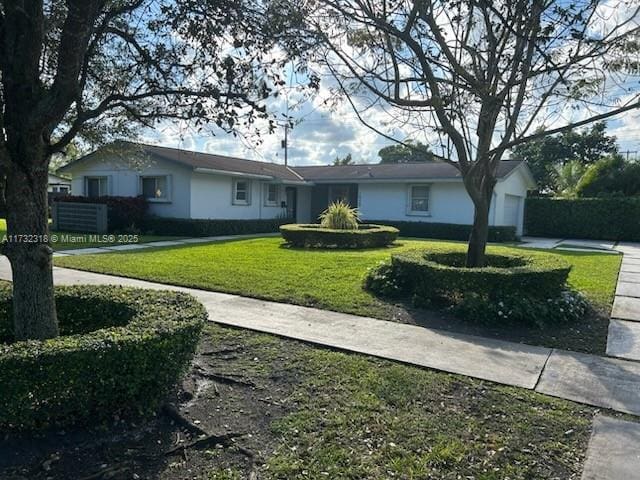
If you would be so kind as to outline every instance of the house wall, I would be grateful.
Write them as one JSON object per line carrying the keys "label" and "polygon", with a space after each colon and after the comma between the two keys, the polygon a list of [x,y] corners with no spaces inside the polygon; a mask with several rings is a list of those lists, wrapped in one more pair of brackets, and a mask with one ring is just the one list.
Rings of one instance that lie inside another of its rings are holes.
{"label": "house wall", "polygon": [[[494,192],[496,200],[495,221],[495,226],[512,225],[516,226],[516,234],[523,235],[524,206],[528,188],[527,180],[521,168],[517,168],[512,174],[497,183]],[[517,215],[513,215],[514,207],[517,211]]]}
{"label": "house wall", "polygon": [[[415,183],[360,183],[358,205],[363,220],[369,220],[420,221],[425,222],[463,224],[471,224],[473,220],[474,207],[472,202],[461,182],[432,183],[424,182],[430,186],[429,205],[429,215],[417,215],[408,213],[409,201],[409,186]],[[490,224],[494,224],[494,201],[490,212]],[[419,181],[414,184],[421,184]]]}
{"label": "house wall", "polygon": [[72,176],[72,191],[74,195],[82,196],[86,195],[85,188],[85,177],[103,176],[108,178],[108,195],[115,196],[135,197],[141,194],[140,181],[140,176],[168,175],[170,197],[168,201],[149,202],[150,213],[160,216],[184,218],[189,217],[190,205],[190,169],[181,166],[171,162],[153,161],[138,170],[126,162],[126,160],[105,158],[103,159],[84,162],[79,164],[70,172]]}
{"label": "house wall", "polygon": [[236,205],[232,204],[233,196],[233,180],[237,177],[199,173],[193,173],[191,185],[191,195],[190,202],[191,206],[190,217],[196,219],[262,219],[276,218],[284,213],[279,203],[286,200],[284,185],[279,185],[279,189],[277,206],[264,206],[264,189],[267,182],[256,179],[245,179],[251,183],[251,203],[247,205]]}

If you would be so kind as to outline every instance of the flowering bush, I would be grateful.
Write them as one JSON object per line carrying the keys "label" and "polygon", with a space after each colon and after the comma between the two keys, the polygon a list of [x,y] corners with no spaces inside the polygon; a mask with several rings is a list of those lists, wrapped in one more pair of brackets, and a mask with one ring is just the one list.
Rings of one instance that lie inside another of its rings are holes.
{"label": "flowering bush", "polygon": [[582,294],[573,290],[565,289],[556,297],[546,298],[518,295],[507,295],[492,300],[485,296],[470,294],[465,295],[452,305],[451,309],[455,315],[466,320],[481,323],[508,323],[531,324],[540,326],[574,322],[579,320],[585,315],[589,304]]}

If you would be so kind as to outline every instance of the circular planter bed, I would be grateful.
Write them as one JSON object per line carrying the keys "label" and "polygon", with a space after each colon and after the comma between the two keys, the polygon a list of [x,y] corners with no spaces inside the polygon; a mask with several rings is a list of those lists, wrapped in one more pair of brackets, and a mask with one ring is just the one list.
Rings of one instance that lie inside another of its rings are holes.
{"label": "circular planter bed", "polygon": [[285,241],[291,246],[313,248],[370,248],[387,246],[393,243],[398,237],[399,230],[393,227],[370,224],[359,224],[357,230],[344,230],[324,228],[317,224],[288,224],[280,227],[280,231]]}
{"label": "circular planter bed", "polygon": [[157,409],[163,398],[186,370],[195,352],[206,317],[206,310],[196,299],[184,293],[136,289],[112,286],[56,287],[56,300],[61,336],[50,340],[11,342],[11,287],[0,287],[0,383],[2,390],[0,397],[0,429],[31,429],[110,419],[117,415],[150,413]]}
{"label": "circular planter bed", "polygon": [[584,315],[587,305],[583,297],[575,292],[569,291],[566,283],[571,266],[559,256],[547,253],[503,248],[489,249],[486,258],[486,266],[478,268],[465,268],[465,251],[461,248],[448,248],[410,251],[392,255],[390,263],[384,263],[370,270],[364,282],[365,289],[384,296],[410,297],[417,306],[445,306],[461,317],[479,322],[514,321],[542,325],[547,323],[575,320]]}
{"label": "circular planter bed", "polygon": [[486,256],[486,266],[478,268],[465,268],[466,252],[446,251],[412,251],[392,256],[392,265],[400,278],[413,284],[413,288],[419,290],[422,295],[436,297],[444,295],[449,296],[458,293],[472,292],[476,294],[493,296],[511,293],[521,293],[528,296],[539,296],[544,297],[558,294],[564,287],[571,268],[569,264],[558,256],[535,252],[528,253],[508,251],[497,253],[489,252]]}

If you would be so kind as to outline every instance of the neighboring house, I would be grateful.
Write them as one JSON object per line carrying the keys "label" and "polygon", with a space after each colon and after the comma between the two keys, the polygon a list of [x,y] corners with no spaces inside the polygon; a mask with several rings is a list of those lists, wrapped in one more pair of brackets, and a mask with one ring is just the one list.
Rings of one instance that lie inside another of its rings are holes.
{"label": "neighboring house", "polygon": [[[362,219],[469,224],[473,223],[473,205],[464,187],[459,171],[451,164],[436,162],[418,163],[288,167],[283,165],[162,147],[135,144],[137,151],[143,151],[147,160],[134,168],[124,155],[101,154],[99,150],[63,167],[60,172],[71,175],[73,194],[88,196],[144,196],[150,203],[151,213],[161,216],[198,219],[249,219],[290,217],[301,223],[314,222],[330,202],[343,199],[359,209]],[[490,225],[516,225],[518,235],[522,233],[524,201],[528,190],[535,188],[535,183],[526,163],[519,161],[502,161],[498,170],[498,180],[494,191],[490,213]]]}
{"label": "neighboring house", "polygon": [[48,192],[51,193],[67,194],[71,193],[71,179],[63,177],[49,173],[48,176]]}

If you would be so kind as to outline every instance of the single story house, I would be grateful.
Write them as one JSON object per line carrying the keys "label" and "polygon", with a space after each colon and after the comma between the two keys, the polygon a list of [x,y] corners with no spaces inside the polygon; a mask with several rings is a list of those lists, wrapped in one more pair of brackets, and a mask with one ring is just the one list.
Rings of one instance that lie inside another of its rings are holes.
{"label": "single story house", "polygon": [[48,175],[48,193],[69,194],[71,190],[71,179],[63,177],[50,173]]}
{"label": "single story house", "polygon": [[[62,173],[71,175],[73,194],[87,196],[143,196],[149,201],[151,213],[160,216],[197,219],[257,219],[287,217],[296,219],[298,223],[316,222],[319,215],[332,201],[343,199],[359,210],[363,220],[413,221],[464,224],[472,224],[474,208],[463,184],[460,172],[452,165],[440,162],[389,164],[365,164],[341,166],[291,166],[156,146],[132,144],[138,158],[143,153],[144,160],[133,161],[125,154],[115,154],[98,150],[61,168]],[[528,190],[535,188],[535,183],[527,164],[521,161],[503,161],[500,165],[490,212],[490,225],[515,225],[518,234],[522,234],[524,202]]]}

